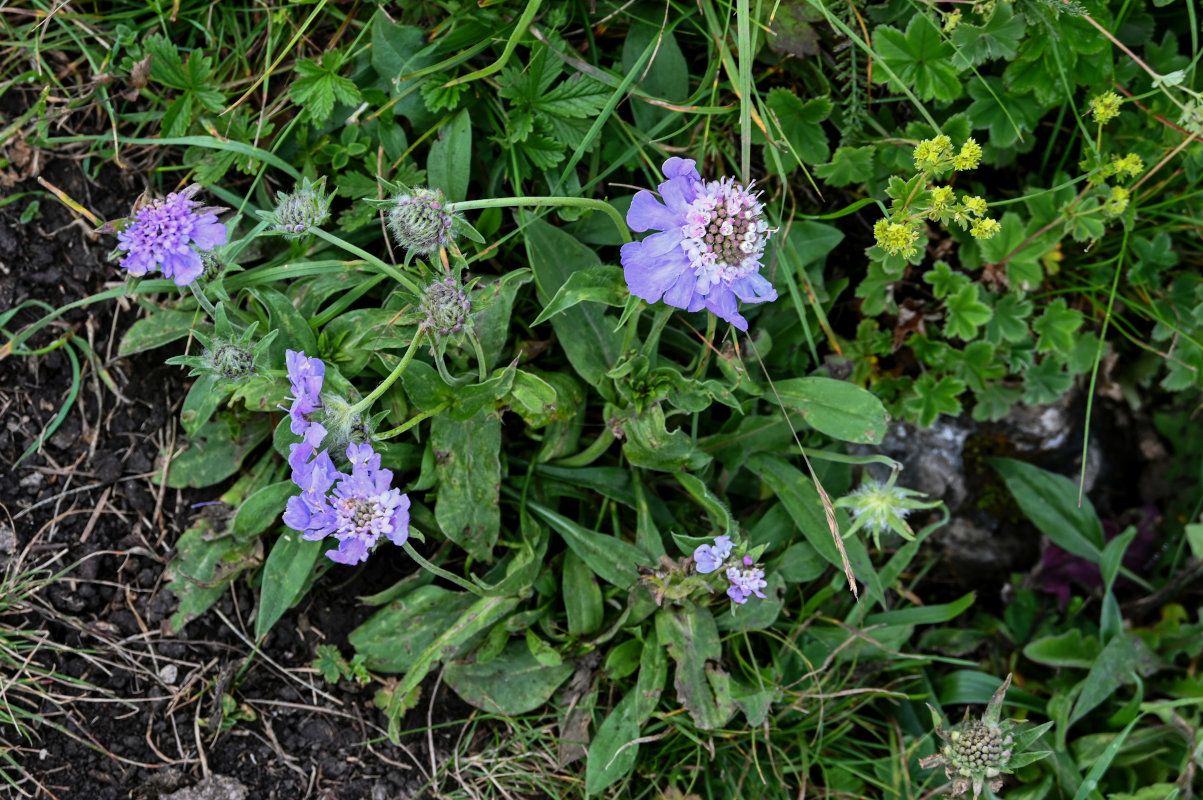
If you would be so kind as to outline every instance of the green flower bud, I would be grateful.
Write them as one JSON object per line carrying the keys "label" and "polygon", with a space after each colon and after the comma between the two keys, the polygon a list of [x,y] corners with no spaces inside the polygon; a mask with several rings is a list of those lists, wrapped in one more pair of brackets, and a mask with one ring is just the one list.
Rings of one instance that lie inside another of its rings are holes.
{"label": "green flower bud", "polygon": [[426,314],[425,325],[435,333],[441,336],[451,336],[462,330],[472,307],[469,297],[453,277],[431,283],[427,288],[421,302],[421,309]]}
{"label": "green flower bud", "polygon": [[454,237],[452,232],[453,216],[442,192],[436,189],[416,188],[409,194],[396,196],[393,207],[388,212],[389,226],[398,245],[413,253],[420,255],[430,254],[451,243]]}
{"label": "green flower bud", "polygon": [[325,177],[316,183],[311,183],[307,177],[291,194],[278,193],[278,204],[272,216],[274,230],[284,234],[285,238],[296,239],[308,233],[310,229],[318,226],[329,217],[330,199],[326,196],[324,187]]}
{"label": "green flower bud", "polygon": [[222,343],[209,355],[214,371],[227,380],[238,380],[247,378],[254,374],[255,369],[254,365],[255,355],[251,350],[232,343]]}

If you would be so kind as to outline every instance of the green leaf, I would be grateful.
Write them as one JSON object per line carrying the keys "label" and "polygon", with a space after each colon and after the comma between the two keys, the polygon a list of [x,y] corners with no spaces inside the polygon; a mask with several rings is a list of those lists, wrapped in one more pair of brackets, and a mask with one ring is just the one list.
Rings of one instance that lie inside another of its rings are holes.
{"label": "green leaf", "polygon": [[370,669],[393,673],[404,673],[411,669],[418,659],[444,631],[448,630],[473,604],[476,598],[467,592],[454,592],[431,584],[417,588],[379,610],[365,622],[349,634],[349,642],[357,652],[365,656]]}
{"label": "green leaf", "polygon": [[489,713],[511,716],[528,713],[543,705],[559,685],[575,670],[571,662],[548,666],[539,662],[524,642],[509,642],[500,655],[483,664],[460,661],[449,663],[444,674],[444,681],[466,702]]}
{"label": "green leaf", "polygon": [[435,416],[431,428],[431,445],[435,455],[438,492],[435,509],[435,518],[444,534],[462,547],[473,557],[487,562],[492,560],[492,551],[500,532],[500,464],[501,428],[498,416],[482,410],[468,420],[458,421],[444,415]]}
{"label": "green leaf", "polygon": [[[640,22],[631,25],[623,44],[622,55],[622,71],[624,75],[629,74],[638,67],[642,56],[653,40],[657,40],[654,53],[654,60],[640,71],[639,88],[652,97],[674,103],[683,103],[689,97],[689,75],[688,64],[672,30]],[[633,95],[630,100],[630,108],[639,130],[650,130],[662,120],[674,113],[668,109],[648,103]]]}
{"label": "green leaf", "polygon": [[576,638],[582,638],[600,629],[604,618],[603,600],[600,588],[591,569],[572,549],[565,553],[561,581],[569,634]]}
{"label": "green leaf", "polygon": [[679,472],[675,477],[692,497],[700,503],[706,511],[716,531],[734,538],[738,538],[738,525],[726,505],[715,496],[701,479],[689,473]]}
{"label": "green leaf", "polygon": [[181,409],[180,418],[182,427],[189,436],[196,436],[200,429],[212,416],[228,393],[219,377],[211,374],[205,374],[198,377],[188,391]]}
{"label": "green leaf", "polygon": [[529,501],[527,508],[539,516],[558,532],[573,552],[587,564],[592,571],[604,580],[624,590],[633,587],[639,580],[638,565],[652,565],[653,560],[639,548],[621,539],[590,530],[548,508]]}
{"label": "green leaf", "polygon": [[557,116],[580,119],[595,117],[608,102],[610,92],[604,85],[578,72],[535,99],[533,107],[539,111]]}
{"label": "green leaf", "polygon": [[1065,298],[1057,298],[1048,304],[1040,317],[1033,321],[1032,328],[1038,335],[1037,352],[1055,351],[1067,355],[1074,349],[1074,335],[1082,324],[1083,317],[1080,312],[1067,308]]}
{"label": "green leaf", "polygon": [[1051,355],[1042,359],[1040,363],[1030,367],[1023,371],[1024,390],[1023,395],[1024,402],[1029,405],[1036,406],[1055,402],[1063,397],[1073,386],[1073,376],[1065,370],[1065,360]]}
{"label": "green leaf", "polygon": [[680,702],[689,712],[695,725],[702,730],[714,730],[724,725],[734,713],[735,707],[730,695],[729,678],[719,665],[722,654],[717,626],[709,609],[688,605],[661,608],[656,615],[655,631],[676,664],[674,684]]}
{"label": "green leaf", "polygon": [[200,311],[182,311],[171,309],[158,309],[146,317],[135,322],[122,337],[119,347],[118,355],[124,357],[155,348],[188,336],[191,330],[198,327],[203,318]]}
{"label": "green leaf", "polygon": [[961,82],[952,61],[953,47],[942,38],[939,28],[925,14],[919,13],[912,16],[905,33],[889,26],[880,26],[874,30],[872,39],[873,47],[879,58],[893,70],[902,85],[884,73],[877,79],[890,82],[892,91],[900,92],[904,86],[911,87],[922,100],[938,99],[945,101],[955,100],[961,93]]}
{"label": "green leaf", "polygon": [[799,165],[814,164],[826,161],[830,152],[826,134],[821,123],[830,115],[833,105],[828,97],[813,98],[805,103],[790,89],[779,87],[769,91],[765,102],[778,131],[788,142],[791,156],[795,156]]}
{"label": "green leaf", "polygon": [[974,604],[976,597],[976,592],[971,592],[950,603],[925,606],[921,606],[876,613],[867,616],[864,621],[865,626],[882,624],[887,625],[925,625],[946,623],[958,617]]}
{"label": "green leaf", "polygon": [[1123,685],[1134,682],[1136,675],[1148,675],[1157,669],[1157,658],[1137,635],[1126,633],[1114,637],[1103,649],[1091,666],[1068,721],[1071,725],[1108,699]]}
{"label": "green leaf", "polygon": [[608,306],[623,307],[630,296],[621,266],[598,265],[584,268],[573,272],[531,324],[538,325],[564,310],[584,301],[598,302]]}
{"label": "green leaf", "polygon": [[979,66],[987,61],[999,59],[1013,60],[1024,37],[1025,25],[1023,17],[1015,15],[1009,3],[995,4],[989,20],[982,25],[961,24],[952,33],[951,38],[958,51],[954,60],[964,68]]}
{"label": "green leaf", "polygon": [[640,728],[636,718],[639,690],[630,689],[605,718],[589,745],[586,764],[585,795],[590,797],[600,793],[630,773],[636,762],[639,744],[632,744],[639,736]]}
{"label": "green leaf", "polygon": [[359,102],[363,98],[354,82],[337,74],[345,62],[346,54],[338,50],[325,52],[320,63],[303,57],[297,64],[295,70],[299,77],[289,86],[289,96],[302,110],[306,118],[316,124],[321,125],[329,119],[336,99],[347,105]]}
{"label": "green leaf", "polygon": [[979,284],[968,284],[946,299],[945,304],[947,315],[943,331],[948,338],[959,338],[967,341],[977,338],[978,329],[990,320],[992,313],[990,307],[979,299]]}
{"label": "green leaf", "polygon": [[202,488],[222,481],[238,472],[244,458],[271,434],[270,422],[263,414],[241,423],[230,413],[224,412],[215,419],[204,425],[195,435],[188,438],[189,447],[172,460],[166,482],[168,488]]}
{"label": "green leaf", "polygon": [[1033,304],[1029,301],[1021,300],[1016,294],[1005,294],[994,304],[993,313],[985,328],[983,338],[990,343],[997,346],[1004,340],[1011,342],[1022,342],[1029,334],[1029,326],[1026,320],[1032,314]]}
{"label": "green leaf", "polygon": [[1005,458],[991,458],[990,463],[1003,478],[1019,506],[1036,527],[1063,550],[1098,564],[1104,542],[1102,525],[1089,499],[1083,496],[1081,508],[1078,504],[1078,487],[1068,478],[1024,462]]}
{"label": "green leaf", "polygon": [[841,147],[836,150],[830,163],[818,165],[813,168],[813,173],[831,186],[842,187],[866,182],[873,177],[873,156],[876,148],[873,144],[860,147]]}
{"label": "green leaf", "polygon": [[995,360],[995,347],[989,343],[984,341],[975,341],[966,346],[959,354],[959,359],[954,368],[954,374],[976,393],[985,391],[988,383],[1005,375],[1007,367]]}
{"label": "green leaf", "polygon": [[780,575],[787,583],[806,583],[819,577],[825,572],[829,565],[810,542],[803,541],[792,544],[772,567],[773,572]]}
{"label": "green leaf", "polygon": [[632,408],[627,411],[625,416],[612,416],[607,423],[622,431],[624,437],[623,454],[632,465],[656,470],[674,472],[682,470],[697,471],[705,468],[711,460],[711,456],[701,450],[689,434],[682,430],[667,431],[664,410],[660,404],[645,408],[641,414]]}
{"label": "green leaf", "polygon": [[942,299],[965,288],[971,284],[970,278],[962,272],[952,270],[947,261],[937,260],[934,264],[932,269],[923,274],[923,281],[932,286],[932,292],[937,299]]}
{"label": "green leaf", "polygon": [[[829,563],[843,573],[845,565],[827,519],[821,497],[810,479],[778,456],[759,453],[748,460],[748,468],[761,479],[783,503],[790,517],[812,547]],[[884,591],[863,541],[857,536],[842,540],[851,567],[856,577],[865,583],[866,591],[873,600],[884,604]],[[843,509],[834,509],[835,522],[841,531],[847,530],[847,517]]]}
{"label": "green leaf", "polygon": [[779,616],[784,604],[785,580],[781,575],[771,573],[766,576],[766,585],[762,590],[766,597],[752,600],[743,605],[731,603],[728,611],[720,616],[717,621],[719,629],[724,632],[764,630],[772,626]]}
{"label": "green leaf", "polygon": [[186,89],[188,84],[187,77],[184,71],[178,47],[162,34],[157,33],[146,38],[145,43],[146,52],[151,55],[150,72],[150,79],[175,89],[180,90]]}
{"label": "green leaf", "polygon": [[974,102],[968,107],[967,112],[974,129],[989,129],[989,144],[999,148],[1007,148],[1012,146],[1021,138],[1022,134],[1031,131],[1041,114],[1041,108],[1031,97],[1015,95],[1007,91],[1001,79],[993,76],[975,77],[969,82],[967,91]]}
{"label": "green leaf", "polygon": [[878,444],[884,436],[888,422],[888,415],[881,401],[870,392],[852,383],[822,377],[789,378],[775,384],[782,403],[797,409],[808,424],[817,430],[839,440],[864,444]]}
{"label": "green leaf", "polygon": [[[623,333],[614,331],[616,319],[605,314],[603,309],[592,305],[579,305],[565,310],[550,319],[558,341],[576,372],[590,385],[597,387],[608,381],[606,374],[615,364],[622,349]],[[527,223],[525,238],[529,262],[535,274],[539,298],[545,307],[551,300],[553,289],[564,285],[575,271],[601,264],[597,255],[568,234],[544,221],[535,219]]]}
{"label": "green leaf", "polygon": [[1006,386],[1001,383],[992,383],[975,393],[975,403],[972,413],[973,419],[980,422],[996,422],[1004,418],[1009,414],[1013,404],[1019,401],[1022,393],[1018,388]]}
{"label": "green leaf", "polygon": [[312,575],[317,558],[327,544],[321,541],[306,541],[299,532],[284,528],[276,541],[264,565],[262,576],[259,605],[255,621],[255,637],[259,641],[290,607],[295,604]]}
{"label": "green leaf", "polygon": [[297,493],[297,486],[291,481],[280,481],[261,487],[250,495],[239,507],[235,514],[232,525],[232,532],[238,539],[247,539],[260,534],[277,521],[284,510],[288,498]]}
{"label": "green leaf", "polygon": [[903,409],[923,427],[930,427],[941,413],[956,416],[961,413],[962,407],[959,397],[964,393],[966,386],[962,381],[947,375],[943,376],[938,380],[928,372],[914,382],[912,389],[914,396],[906,398],[903,402]]}
{"label": "green leaf", "polygon": [[428,178],[431,186],[442,190],[450,202],[460,202],[466,199],[473,153],[472,146],[471,118],[467,109],[463,109],[439,129],[439,135],[431,145],[426,166]]}

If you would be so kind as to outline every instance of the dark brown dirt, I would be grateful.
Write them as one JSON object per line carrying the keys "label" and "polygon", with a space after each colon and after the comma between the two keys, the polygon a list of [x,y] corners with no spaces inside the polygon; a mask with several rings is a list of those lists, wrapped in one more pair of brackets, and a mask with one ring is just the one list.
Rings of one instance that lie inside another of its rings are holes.
{"label": "dark brown dirt", "polygon": [[[44,696],[0,688],[4,700],[44,716],[46,723],[26,726],[28,737],[0,726],[0,742],[21,769],[0,759],[0,770],[18,783],[15,791],[0,778],[0,795],[108,800],[159,797],[213,774],[235,777],[253,798],[384,800],[421,797],[430,765],[454,749],[461,730],[454,725],[408,735],[400,748],[386,741],[384,716],[371,704],[370,687],[331,685],[310,669],[317,644],[333,643],[349,654],[345,636],[372,611],[355,600],[365,585],[378,590],[398,579],[397,566],[355,576],[355,592],[344,587],[350,572],[331,572],[271,632],[260,654],[252,655],[246,630],[256,597],[244,580],[177,636],[167,636],[164,623],[177,604],[162,580],[174,543],[199,511],[192,506],[220,493],[164,491],[153,482],[157,459],[170,440],[187,383],[182,369],[162,365],[167,349],[125,359],[115,357],[121,335],[138,317],[138,307],[120,299],[69,312],[25,344],[38,350],[69,334],[89,342],[120,394],[105,387],[92,364],[81,357],[82,389],[64,422],[42,447],[15,469],[0,469],[0,530],[0,572],[43,568],[64,573],[31,596],[0,598],[0,648],[16,642],[40,642],[31,663],[83,684],[41,682]],[[44,195],[38,218],[21,225],[22,201],[0,207],[0,313],[34,298],[57,308],[122,279],[121,269],[104,261],[114,239],[92,241],[68,209]],[[0,357],[0,464],[11,466],[48,426],[69,394],[73,370],[65,346],[41,355]],[[41,176],[104,218],[122,216],[145,186],[143,178],[106,167],[97,182],[89,181],[75,162],[42,156]],[[442,690],[432,704],[434,723],[465,718],[470,710]],[[212,725],[225,695],[245,717],[226,731]],[[42,316],[42,308],[21,310],[5,327],[10,334]],[[427,725],[427,702],[422,702],[404,728]],[[41,186],[29,178],[10,190],[37,192]]]}

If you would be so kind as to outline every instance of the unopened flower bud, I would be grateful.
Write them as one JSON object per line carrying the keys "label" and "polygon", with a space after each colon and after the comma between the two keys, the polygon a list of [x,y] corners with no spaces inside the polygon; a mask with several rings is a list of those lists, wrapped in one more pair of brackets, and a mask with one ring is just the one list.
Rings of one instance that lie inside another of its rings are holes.
{"label": "unopened flower bud", "polygon": [[453,216],[441,191],[436,189],[416,188],[410,194],[398,196],[388,214],[390,228],[398,245],[416,254],[423,255],[432,253],[452,242]]}
{"label": "unopened flower bud", "polygon": [[247,378],[254,374],[255,370],[254,366],[255,354],[250,350],[235,344],[220,344],[211,354],[212,365],[216,373],[227,380],[238,380]]}
{"label": "unopened flower bud", "polygon": [[278,193],[278,203],[273,216],[273,228],[287,238],[294,239],[303,236],[312,228],[318,226],[328,218],[329,214],[330,199],[326,196],[324,188],[325,178],[313,184],[306,177],[292,194]]}
{"label": "unopened flower bud", "polygon": [[438,335],[451,336],[462,330],[471,308],[470,298],[454,278],[446,278],[441,281],[435,281],[427,287],[421,302],[421,308],[426,314],[425,325]]}

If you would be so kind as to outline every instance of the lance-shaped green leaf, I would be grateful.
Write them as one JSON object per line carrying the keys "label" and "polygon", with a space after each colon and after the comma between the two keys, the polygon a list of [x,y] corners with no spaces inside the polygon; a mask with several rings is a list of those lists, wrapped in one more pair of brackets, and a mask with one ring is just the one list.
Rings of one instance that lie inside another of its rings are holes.
{"label": "lance-shaped green leaf", "polygon": [[538,325],[555,315],[584,301],[598,302],[609,306],[622,307],[630,296],[621,267],[606,265],[598,265],[584,268],[572,273],[544,308],[531,325]]}
{"label": "lance-shaped green leaf", "polygon": [[650,565],[655,561],[639,548],[621,539],[590,530],[548,508],[529,501],[526,507],[541,517],[560,534],[571,549],[602,579],[622,589],[630,589],[639,579],[637,565]]}
{"label": "lance-shaped green leaf", "polygon": [[500,419],[481,410],[471,419],[459,422],[441,414],[433,419],[431,430],[431,442],[435,459],[438,488],[435,515],[442,532],[476,558],[490,562],[500,529],[500,448],[501,442]]}
{"label": "lance-shaped green leaf", "polygon": [[319,555],[329,545],[321,541],[305,541],[299,532],[284,528],[270,551],[263,570],[258,611],[255,620],[255,639],[261,639],[289,608],[295,603],[313,574],[315,564]]}
{"label": "lance-shaped green leaf", "polygon": [[661,608],[656,615],[656,632],[676,664],[674,684],[680,702],[690,713],[695,725],[702,730],[713,730],[725,724],[735,712],[735,706],[730,691],[730,677],[717,665],[722,655],[717,625],[709,609],[692,605]]}
{"label": "lance-shaped green leaf", "polygon": [[880,400],[871,393],[855,384],[823,377],[790,378],[776,383],[777,392],[783,403],[798,410],[807,424],[825,434],[844,441],[869,444],[879,443],[884,436],[889,417]]}
{"label": "lance-shaped green leaf", "polygon": [[509,643],[500,655],[484,663],[455,661],[448,665],[443,679],[463,699],[472,705],[487,712],[511,716],[530,712],[547,702],[553,692],[573,671],[574,667],[569,661],[550,666],[540,663],[524,642],[513,641]]}

